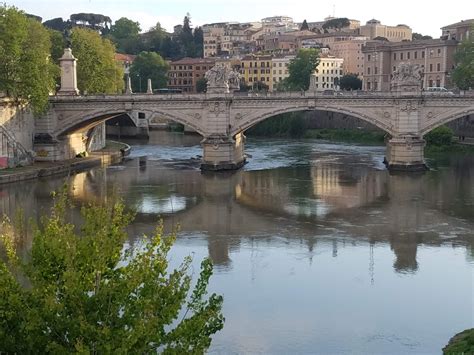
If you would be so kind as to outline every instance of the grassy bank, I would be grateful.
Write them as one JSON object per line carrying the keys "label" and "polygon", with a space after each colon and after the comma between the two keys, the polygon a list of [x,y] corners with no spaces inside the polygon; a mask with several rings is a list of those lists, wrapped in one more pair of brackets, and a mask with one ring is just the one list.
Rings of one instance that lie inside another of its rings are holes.
{"label": "grassy bank", "polygon": [[449,342],[447,346],[443,350],[444,355],[470,354],[474,354],[474,328],[472,329],[468,329],[460,333],[455,335]]}
{"label": "grassy bank", "polygon": [[470,154],[474,153],[474,145],[465,145],[457,143],[453,143],[448,145],[437,145],[427,144],[425,148],[425,154],[429,156],[433,156],[440,155],[448,153],[453,153]]}
{"label": "grassy bank", "polygon": [[372,131],[368,131],[355,129],[310,129],[305,131],[304,138],[322,139],[325,140],[347,142],[358,143],[370,145],[380,145],[384,143],[384,139],[385,135],[383,132]]}

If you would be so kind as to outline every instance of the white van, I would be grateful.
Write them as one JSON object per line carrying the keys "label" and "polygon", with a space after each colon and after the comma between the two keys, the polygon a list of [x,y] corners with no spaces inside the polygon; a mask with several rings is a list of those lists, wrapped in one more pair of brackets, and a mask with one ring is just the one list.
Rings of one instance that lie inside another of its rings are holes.
{"label": "white van", "polygon": [[455,94],[451,91],[450,91],[444,87],[428,87],[424,90],[426,93],[435,94],[442,94],[453,95]]}

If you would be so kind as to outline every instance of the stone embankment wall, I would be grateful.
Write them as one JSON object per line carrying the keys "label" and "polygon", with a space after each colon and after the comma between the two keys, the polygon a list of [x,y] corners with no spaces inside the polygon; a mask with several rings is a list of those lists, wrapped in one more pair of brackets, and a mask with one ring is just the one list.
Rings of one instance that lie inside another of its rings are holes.
{"label": "stone embankment wall", "polygon": [[8,98],[0,98],[0,168],[15,167],[21,165],[30,165],[33,161],[33,147],[35,118],[30,110]]}

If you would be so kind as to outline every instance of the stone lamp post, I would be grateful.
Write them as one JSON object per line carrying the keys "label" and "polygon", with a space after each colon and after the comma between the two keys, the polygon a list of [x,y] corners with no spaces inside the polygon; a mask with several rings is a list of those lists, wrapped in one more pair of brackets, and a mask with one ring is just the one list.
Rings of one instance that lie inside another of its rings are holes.
{"label": "stone lamp post", "polygon": [[77,87],[76,59],[72,54],[71,48],[65,48],[63,56],[59,59],[60,63],[61,73],[61,84],[60,88],[57,93],[57,95],[79,95],[79,91]]}

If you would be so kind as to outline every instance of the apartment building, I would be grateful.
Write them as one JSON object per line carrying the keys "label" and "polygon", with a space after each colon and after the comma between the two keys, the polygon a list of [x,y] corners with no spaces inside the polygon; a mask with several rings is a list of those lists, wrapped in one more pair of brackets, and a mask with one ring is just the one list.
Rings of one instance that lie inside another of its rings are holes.
{"label": "apartment building", "polygon": [[434,39],[430,40],[409,41],[401,42],[369,41],[362,48],[364,59],[363,89],[371,91],[390,91],[390,86],[391,76],[400,63],[410,63],[420,65],[424,73],[422,85],[425,88],[434,86],[452,88],[451,76],[451,72],[454,67],[454,55],[458,42],[454,40]]}
{"label": "apartment building", "polygon": [[328,50],[323,47],[319,63],[312,75],[310,86],[310,91],[322,91],[328,89],[338,89],[340,77],[343,75],[343,64],[344,60],[341,58],[337,58],[333,56],[328,54]]}
{"label": "apartment building", "polygon": [[290,63],[295,57],[294,55],[288,55],[286,56],[274,56],[272,59],[272,90],[275,90],[278,83],[285,79],[289,76],[289,72],[288,67]]}
{"label": "apartment building", "polygon": [[272,56],[268,55],[249,55],[241,58],[241,71],[242,79],[245,81],[246,85],[253,86],[256,82],[261,82],[265,84],[269,87],[269,91],[273,91],[272,66]]}
{"label": "apartment building", "polygon": [[412,39],[412,30],[409,26],[402,24],[396,26],[392,26],[382,25],[381,22],[375,19],[371,19],[373,20],[367,21],[366,25],[360,27],[359,31],[360,35],[367,37],[371,40],[377,37],[382,37],[386,38],[389,42],[398,42],[406,40],[411,41]]}
{"label": "apartment building", "polygon": [[253,22],[251,23],[237,23],[223,22],[203,25],[203,41],[204,57],[229,56],[241,54],[248,48],[254,34],[261,29],[261,24]]}
{"label": "apartment building", "polygon": [[364,72],[364,55],[362,52],[362,47],[367,41],[365,37],[355,37],[348,39],[341,36],[338,41],[337,37],[334,42],[330,46],[330,54],[338,58],[343,58],[343,67],[342,65],[343,74],[347,74],[351,73],[356,74],[362,79]]}
{"label": "apartment building", "polygon": [[180,89],[184,93],[197,93],[196,84],[199,79],[204,77],[206,72],[213,67],[215,63],[215,59],[187,58],[183,58],[183,59],[176,61],[170,63],[170,68],[168,72],[168,88],[173,89]]}

